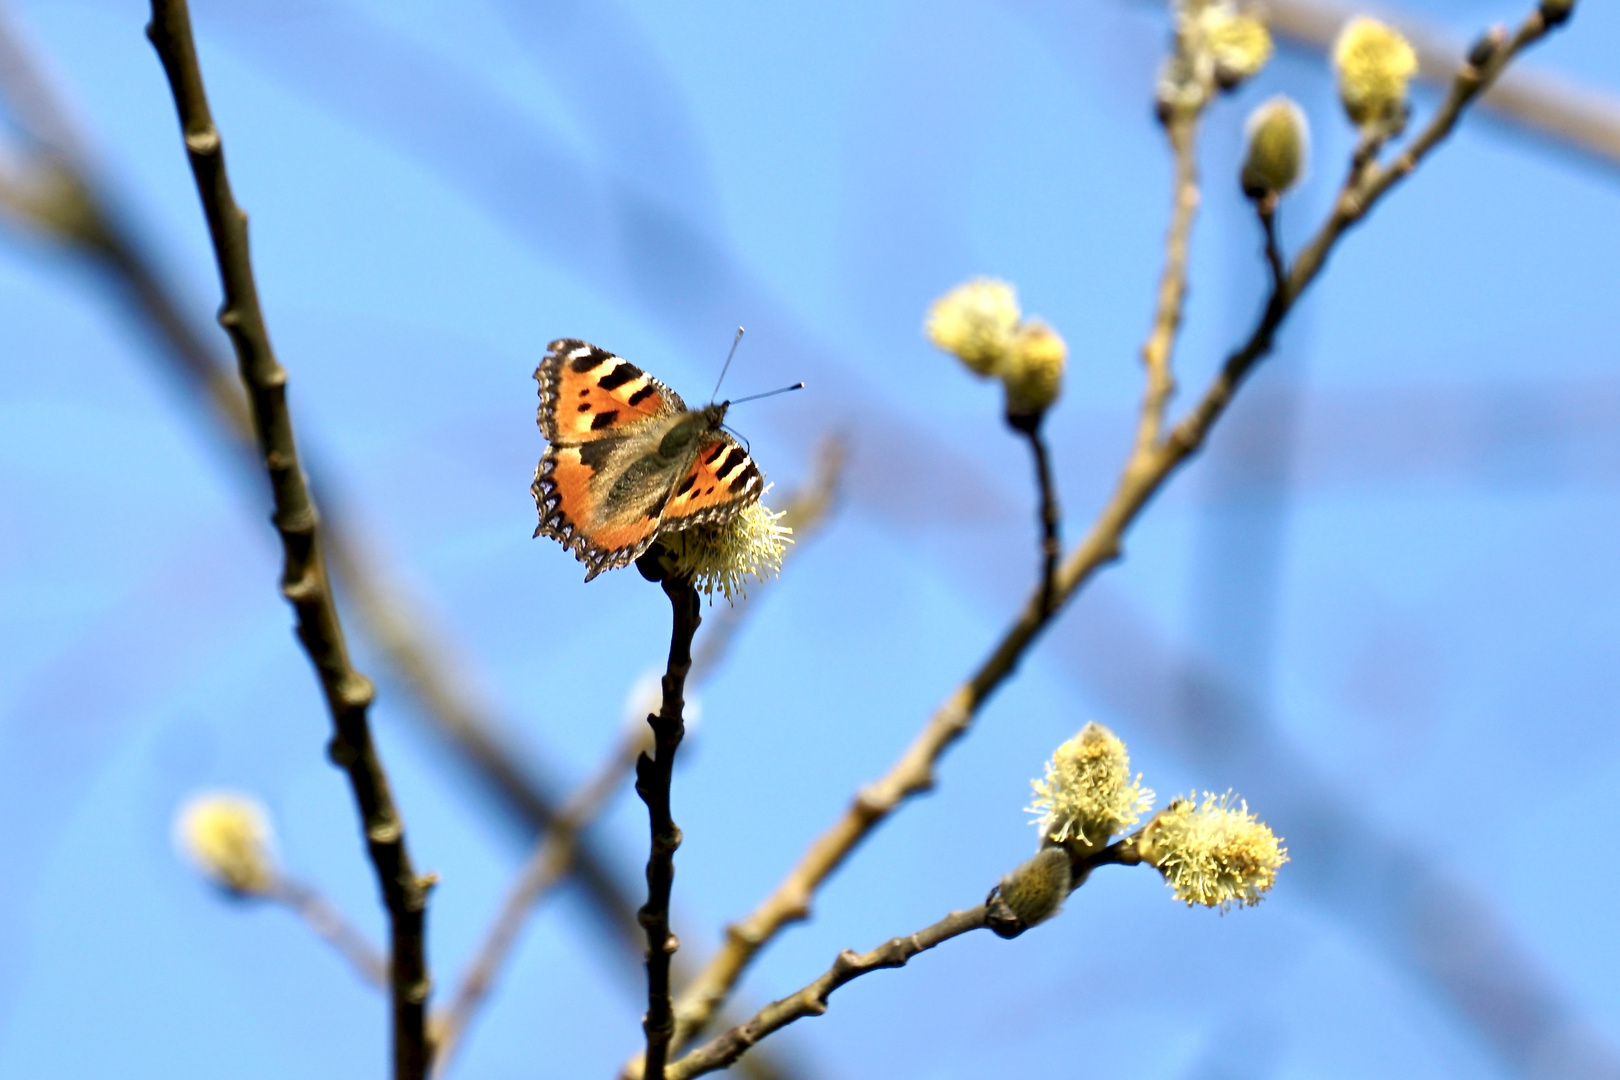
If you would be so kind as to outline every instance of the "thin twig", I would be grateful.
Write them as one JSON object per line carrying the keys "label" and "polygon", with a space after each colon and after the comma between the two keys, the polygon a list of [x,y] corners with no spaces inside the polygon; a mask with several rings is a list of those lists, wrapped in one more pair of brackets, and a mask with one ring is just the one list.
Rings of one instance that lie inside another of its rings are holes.
{"label": "thin twig", "polygon": [[[981,706],[1011,673],[1048,622],[1101,567],[1121,557],[1123,536],[1153,495],[1199,447],[1253,365],[1270,351],[1277,328],[1320,270],[1336,241],[1450,132],[1460,116],[1515,55],[1548,32],[1540,13],[1533,13],[1514,36],[1496,49],[1481,70],[1464,64],[1439,112],[1389,166],[1372,165],[1355,188],[1344,191],[1326,223],[1299,256],[1280,288],[1274,288],[1248,341],[1232,354],[1192,411],[1160,442],[1145,447],[1139,442],[1109,499],[1087,533],[1059,567],[1055,604],[1048,611],[1038,589],[977,671],[951,694],[883,777],[863,787],[837,821],[812,842],[784,879],[747,918],[728,927],[724,944],[678,1003],[677,1045],[704,1027],[755,955],[788,923],[809,918],[814,892],[863,839],[907,799],[933,788],[936,764],[950,746],[965,733]],[[1153,413],[1155,390],[1150,377],[1143,410],[1145,422]]]}
{"label": "thin twig", "polygon": [[444,1075],[471,1020],[488,995],[525,922],[539,900],[567,876],[573,865],[579,835],[594,819],[619,788],[650,741],[643,721],[627,732],[600,768],[570,799],[524,865],[448,1005],[434,1015],[430,1022],[434,1048],[432,1073],[436,1077]]}
{"label": "thin twig", "polygon": [[275,505],[274,521],[284,546],[282,591],[296,611],[298,634],[319,675],[335,728],[328,753],[349,777],[390,923],[394,1070],[396,1080],[421,1080],[428,1066],[424,1016],[430,985],[425,958],[424,921],[431,880],[416,875],[406,847],[403,825],[370,734],[367,712],[373,697],[372,683],[352,667],[323,561],[316,509],[300,469],[286,394],[286,373],[274,356],[260,308],[249,254],[246,216],[235,203],[225,169],[221,137],[212,119],[197,59],[185,0],[153,0],[148,34],[162,62],[174,98],[187,151],[211,235],[225,297],[219,316],[235,347]]}
{"label": "thin twig", "polygon": [[298,914],[315,934],[332,946],[366,982],[379,989],[388,989],[388,961],[359,930],[353,926],[333,903],[310,885],[279,875],[265,895],[267,899],[280,903]]}
{"label": "thin twig", "polygon": [[1281,289],[1286,278],[1286,268],[1282,254],[1277,230],[1276,215],[1278,198],[1276,193],[1268,193],[1256,204],[1257,214],[1261,224],[1264,238],[1264,257],[1270,276],[1271,290],[1275,292]]}
{"label": "thin twig", "polygon": [[1040,581],[1040,602],[1043,611],[1050,614],[1054,606],[1057,567],[1062,554],[1060,531],[1061,516],[1051,469],[1049,452],[1039,427],[1039,416],[1027,425],[1015,425],[1029,440],[1033,455],[1040,501],[1039,520],[1041,532],[1042,571]]}
{"label": "thin twig", "polygon": [[661,584],[672,606],[672,629],[668,662],[662,685],[662,702],[659,712],[648,716],[654,739],[654,754],[641,753],[636,762],[636,791],[649,809],[650,849],[646,872],[649,898],[638,914],[647,936],[648,1009],[644,1021],[646,1048],[643,1073],[650,1080],[662,1080],[676,1024],[670,985],[670,961],[679,944],[669,927],[669,907],[674,875],[674,856],[682,837],[672,817],[670,801],[674,758],[684,734],[684,685],[692,664],[691,642],[702,620],[700,596],[690,580],[656,569],[658,555],[649,552],[638,564],[649,578],[661,575]]}
{"label": "thin twig", "polygon": [[1146,385],[1136,438],[1136,453],[1140,455],[1160,441],[1166,409],[1176,389],[1171,357],[1183,317],[1187,287],[1187,274],[1191,230],[1200,202],[1196,144],[1199,109],[1179,108],[1171,110],[1164,122],[1174,161],[1172,214],[1165,244],[1165,254],[1151,329],[1140,353],[1146,372]]}
{"label": "thin twig", "polygon": [[874,970],[902,967],[913,957],[963,934],[988,927],[989,904],[980,904],[971,909],[954,912],[935,923],[906,937],[893,938],[870,952],[859,954],[847,949],[840,953],[828,971],[792,995],[767,1005],[748,1021],[725,1032],[671,1064],[664,1075],[670,1080],[685,1080],[730,1066],[762,1038],[800,1019],[826,1013],[830,995],[841,986]]}
{"label": "thin twig", "polygon": [[[825,1014],[832,991],[871,971],[904,966],[913,956],[970,931],[987,928],[1003,939],[1016,938],[1031,927],[1002,898],[1000,885],[992,889],[985,903],[969,910],[954,912],[930,926],[905,937],[894,938],[868,953],[858,954],[849,949],[841,952],[828,971],[795,993],[766,1006],[747,1021],[724,1032],[669,1065],[666,1080],[686,1080],[727,1067],[769,1035],[800,1019]],[[1086,883],[1092,870],[1103,865],[1139,866],[1144,860],[1138,844],[1152,821],[1094,853],[1077,857],[1071,851],[1072,868],[1071,893]]]}

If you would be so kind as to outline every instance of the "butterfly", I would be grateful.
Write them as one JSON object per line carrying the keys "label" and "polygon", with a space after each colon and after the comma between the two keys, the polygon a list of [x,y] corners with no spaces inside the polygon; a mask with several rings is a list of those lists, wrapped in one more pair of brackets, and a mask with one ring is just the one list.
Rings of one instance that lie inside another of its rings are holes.
{"label": "butterfly", "polygon": [[549,444],[539,462],[531,488],[540,518],[534,535],[554,537],[587,566],[587,582],[605,570],[625,566],[644,553],[663,532],[728,521],[762,495],[764,476],[738,441],[721,428],[729,401],[690,410],[673,390],[616,355],[577,339],[554,340],[534,373],[539,393],[538,426]]}

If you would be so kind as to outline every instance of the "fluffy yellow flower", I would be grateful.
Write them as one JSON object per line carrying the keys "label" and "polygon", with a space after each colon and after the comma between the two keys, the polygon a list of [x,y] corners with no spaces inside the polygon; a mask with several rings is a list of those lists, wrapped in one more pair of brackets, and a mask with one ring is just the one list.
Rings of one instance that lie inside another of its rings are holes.
{"label": "fluffy yellow flower", "polygon": [[271,847],[271,832],[268,815],[262,804],[248,796],[226,792],[215,792],[195,796],[182,807],[176,819],[176,840],[181,850],[202,873],[220,887],[241,895],[264,894],[275,884],[276,872]]}
{"label": "fluffy yellow flower", "polygon": [[1044,779],[1032,783],[1036,797],[1028,812],[1037,814],[1043,839],[1051,843],[1075,844],[1091,850],[1106,845],[1110,838],[1136,823],[1153,802],[1153,792],[1141,786],[1139,775],[1132,780],[1126,746],[1107,728],[1094,722],[1060,746],[1046,766]]}
{"label": "fluffy yellow flower", "polygon": [[1278,869],[1289,857],[1269,827],[1255,818],[1241,799],[1234,807],[1231,792],[1218,796],[1206,792],[1201,805],[1190,799],[1177,798],[1144,829],[1138,847],[1145,861],[1158,868],[1178,897],[1189,905],[1199,904],[1224,910],[1234,903],[1253,907],[1274,884]]}
{"label": "fluffy yellow flower", "polygon": [[1417,57],[1411,46],[1398,31],[1371,18],[1357,16],[1343,28],[1334,46],[1333,61],[1338,73],[1340,97],[1349,119],[1359,126],[1386,125],[1398,127],[1403,120],[1409,79],[1417,72]]}
{"label": "fluffy yellow flower", "polygon": [[983,377],[997,372],[1011,345],[1021,316],[1013,286],[994,279],[978,278],[958,286],[937,300],[930,308],[925,328],[928,337],[935,346],[958,357],[970,370]]}
{"label": "fluffy yellow flower", "polygon": [[1010,345],[1000,371],[1007,395],[1007,411],[1010,416],[1028,416],[1043,413],[1060,394],[1067,353],[1066,343],[1054,330],[1042,322],[1032,319],[1019,327]]}
{"label": "fluffy yellow flower", "polygon": [[1308,154],[1309,136],[1305,115],[1298,105],[1285,96],[1279,95],[1257,107],[1246,123],[1247,151],[1241,174],[1243,192],[1253,199],[1285,192],[1298,181],[1304,170]]}
{"label": "fluffy yellow flower", "polygon": [[762,582],[779,573],[787,544],[791,542],[791,529],[780,524],[784,512],[774,512],[758,501],[746,507],[727,522],[719,525],[701,525],[661,536],[660,543],[669,551],[674,574],[690,577],[698,591],[711,595],[718,590],[731,602],[735,596],[745,596],[745,578]]}
{"label": "fluffy yellow flower", "polygon": [[1219,4],[1207,9],[1202,19],[1205,40],[1214,62],[1216,80],[1222,87],[1230,89],[1258,73],[1271,57],[1273,50],[1271,35],[1264,22],[1255,16],[1238,12],[1229,5]]}

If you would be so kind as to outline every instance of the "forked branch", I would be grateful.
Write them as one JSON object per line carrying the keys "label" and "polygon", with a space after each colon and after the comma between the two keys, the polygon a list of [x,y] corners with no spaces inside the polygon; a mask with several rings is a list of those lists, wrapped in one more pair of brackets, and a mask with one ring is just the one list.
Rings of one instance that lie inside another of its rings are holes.
{"label": "forked branch", "polygon": [[788,924],[808,917],[816,890],[871,831],[908,799],[933,787],[938,759],[968,729],[981,706],[1013,671],[1049,621],[1100,568],[1120,557],[1124,535],[1153,496],[1200,446],[1255,363],[1271,351],[1278,328],[1321,270],[1337,241],[1452,131],[1460,117],[1517,54],[1551,29],[1538,9],[1512,34],[1489,38],[1457,72],[1441,109],[1388,165],[1370,162],[1347,182],[1330,216],[1285,274],[1277,274],[1257,324],[1243,344],[1232,353],[1192,410],[1163,437],[1161,420],[1174,382],[1168,365],[1185,289],[1185,229],[1197,204],[1196,173],[1190,156],[1192,128],[1178,129],[1175,114],[1166,121],[1177,161],[1176,199],[1153,330],[1142,352],[1148,371],[1137,443],[1112,493],[1086,534],[1057,569],[1054,599],[1049,605],[1038,588],[978,670],[949,696],[888,771],[859,792],[839,819],[811,844],[781,882],[747,918],[727,928],[726,942],[678,1003],[677,1044],[704,1028],[754,956]]}

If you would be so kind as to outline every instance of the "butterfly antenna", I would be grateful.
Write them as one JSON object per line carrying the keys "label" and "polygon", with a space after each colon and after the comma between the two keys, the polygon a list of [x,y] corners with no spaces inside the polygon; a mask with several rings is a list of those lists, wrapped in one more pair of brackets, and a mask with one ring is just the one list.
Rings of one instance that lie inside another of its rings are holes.
{"label": "butterfly antenna", "polygon": [[758,400],[805,388],[805,384],[803,381],[771,391],[748,396],[730,401],[727,405],[734,405],[750,401]]}
{"label": "butterfly antenna", "polygon": [[711,394],[711,405],[716,397],[734,356],[741,339],[745,332],[743,327],[739,326],[736,333],[714,390]]}

